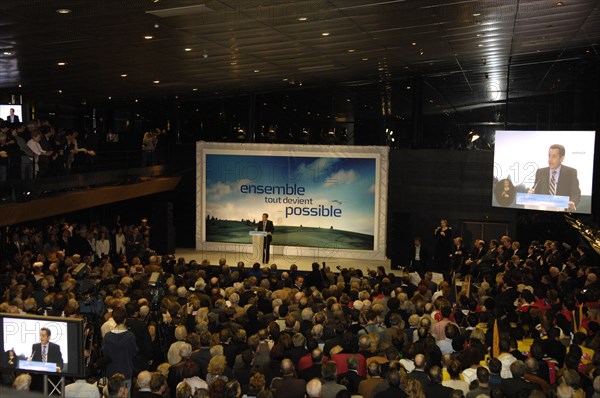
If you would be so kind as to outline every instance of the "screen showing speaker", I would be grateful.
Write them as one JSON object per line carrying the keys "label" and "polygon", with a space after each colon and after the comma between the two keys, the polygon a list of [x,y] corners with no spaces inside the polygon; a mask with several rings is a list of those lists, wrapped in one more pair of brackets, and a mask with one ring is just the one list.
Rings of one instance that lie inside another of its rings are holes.
{"label": "screen showing speaker", "polygon": [[3,120],[11,122],[11,118],[13,122],[24,122],[23,113],[23,109],[22,105],[10,104],[0,104],[0,116]]}
{"label": "screen showing speaker", "polygon": [[84,344],[83,319],[27,315],[0,314],[0,370],[21,371],[63,376],[79,377],[84,375],[83,348]]}
{"label": "screen showing speaker", "polygon": [[499,207],[591,214],[594,161],[595,131],[502,131],[496,131],[494,158],[494,167],[492,205]]}

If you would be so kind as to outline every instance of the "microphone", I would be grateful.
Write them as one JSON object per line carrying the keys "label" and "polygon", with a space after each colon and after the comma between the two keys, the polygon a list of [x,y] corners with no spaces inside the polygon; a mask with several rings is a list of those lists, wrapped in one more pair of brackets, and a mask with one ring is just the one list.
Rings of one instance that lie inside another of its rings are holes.
{"label": "microphone", "polygon": [[32,361],[34,354],[35,356],[36,351],[34,350],[33,350],[31,355],[32,356],[28,357],[27,361],[29,362]]}
{"label": "microphone", "polygon": [[535,181],[533,186],[528,191],[529,194],[534,193],[535,190],[541,179],[541,177],[538,177]]}

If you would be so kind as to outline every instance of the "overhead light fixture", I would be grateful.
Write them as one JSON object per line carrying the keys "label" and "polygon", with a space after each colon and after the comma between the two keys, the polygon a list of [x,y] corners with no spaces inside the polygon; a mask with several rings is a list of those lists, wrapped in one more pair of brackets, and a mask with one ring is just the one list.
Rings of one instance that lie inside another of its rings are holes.
{"label": "overhead light fixture", "polygon": [[57,62],[57,65],[60,66],[66,66],[67,63],[63,61],[59,62]]}
{"label": "overhead light fixture", "polygon": [[473,17],[477,17],[481,15],[481,13],[473,13],[473,15],[472,13]]}
{"label": "overhead light fixture", "polygon": [[22,85],[20,84],[17,86],[20,88],[22,88]]}
{"label": "overhead light fixture", "polygon": [[112,96],[110,96],[109,95],[108,100],[111,100],[112,98]]}
{"label": "overhead light fixture", "polygon": [[348,49],[347,52],[350,53],[352,53],[356,51],[353,49]]}
{"label": "overhead light fixture", "polygon": [[369,58],[365,57],[360,60],[364,61],[368,61],[368,59]]}
{"label": "overhead light fixture", "polygon": [[556,4],[556,6],[562,6],[564,5],[563,1],[557,1]]}
{"label": "overhead light fixture", "polygon": [[57,92],[62,94],[63,93],[62,89],[58,89]]}
{"label": "overhead light fixture", "polygon": [[480,138],[480,135],[473,130],[470,130],[468,136],[468,140],[471,144],[472,143],[476,141]]}
{"label": "overhead light fixture", "polygon": [[153,82],[154,84],[158,84],[161,82],[158,80],[154,80]]}
{"label": "overhead light fixture", "polygon": [[151,35],[146,35],[145,34],[144,39],[149,40],[153,39],[155,37]]}
{"label": "overhead light fixture", "polygon": [[328,32],[323,32],[321,35],[325,37],[330,35],[330,33]]}
{"label": "overhead light fixture", "polygon": [[128,76],[128,75],[124,73],[119,76],[123,78],[124,78]]}
{"label": "overhead light fixture", "polygon": [[185,47],[184,51],[188,52],[192,51],[192,48],[188,48],[190,47],[186,48]]}
{"label": "overhead light fixture", "polygon": [[13,52],[8,51],[4,51],[3,54],[4,55],[8,56],[13,55]]}
{"label": "overhead light fixture", "polygon": [[260,71],[260,69],[256,69],[255,68],[254,73],[259,73]]}
{"label": "overhead light fixture", "polygon": [[300,21],[307,21],[308,18],[306,17],[298,17],[297,20]]}
{"label": "overhead light fixture", "polygon": [[198,91],[198,88],[193,88],[192,91]]}
{"label": "overhead light fixture", "polygon": [[411,46],[416,46],[417,43],[415,42],[410,43],[413,45]]}
{"label": "overhead light fixture", "polygon": [[484,47],[484,44],[480,43],[479,45],[478,43],[478,47]]}
{"label": "overhead light fixture", "polygon": [[60,8],[56,10],[56,13],[64,15],[72,13],[72,10],[70,9],[64,8]]}

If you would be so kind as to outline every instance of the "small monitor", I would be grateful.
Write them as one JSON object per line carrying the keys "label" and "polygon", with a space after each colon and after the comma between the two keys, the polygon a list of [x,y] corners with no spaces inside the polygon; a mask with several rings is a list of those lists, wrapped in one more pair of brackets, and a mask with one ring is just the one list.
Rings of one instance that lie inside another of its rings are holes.
{"label": "small monitor", "polygon": [[0,116],[3,120],[8,121],[11,113],[11,109],[14,110],[14,114],[18,119],[19,123],[24,121],[23,114],[23,109],[22,105],[4,104],[0,104]]}

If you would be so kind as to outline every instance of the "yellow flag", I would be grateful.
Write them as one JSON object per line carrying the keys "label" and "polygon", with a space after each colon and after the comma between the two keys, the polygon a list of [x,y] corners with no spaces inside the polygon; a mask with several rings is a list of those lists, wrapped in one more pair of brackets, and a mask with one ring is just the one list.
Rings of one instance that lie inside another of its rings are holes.
{"label": "yellow flag", "polygon": [[493,350],[492,353],[494,358],[498,358],[500,351],[499,343],[500,339],[499,335],[498,326],[497,320],[494,321],[493,338],[493,347],[492,345]]}

